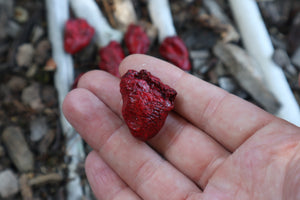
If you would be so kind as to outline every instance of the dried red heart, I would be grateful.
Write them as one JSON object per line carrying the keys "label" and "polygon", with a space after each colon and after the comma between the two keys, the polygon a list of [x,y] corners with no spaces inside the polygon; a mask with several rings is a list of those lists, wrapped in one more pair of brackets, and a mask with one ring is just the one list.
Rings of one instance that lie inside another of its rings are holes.
{"label": "dried red heart", "polygon": [[192,70],[191,69],[191,64],[189,60],[189,55],[188,50],[183,41],[177,36],[172,36],[164,39],[160,46],[159,51],[160,53],[164,58],[180,68],[186,71]]}
{"label": "dried red heart", "polygon": [[119,70],[118,72],[119,65],[124,58],[125,56],[122,49],[121,45],[117,42],[115,41],[111,41],[108,45],[104,47],[99,50],[99,55],[101,60],[99,64],[99,68],[108,72],[118,77],[120,77]]}
{"label": "dried red heart", "polygon": [[71,19],[66,22],[64,36],[64,47],[65,51],[71,54],[75,54],[76,53],[85,47],[89,44],[95,32],[94,28],[89,25],[84,19]]}
{"label": "dried red heart", "polygon": [[122,76],[120,84],[120,91],[122,95],[123,102],[122,113],[123,117],[133,136],[143,141],[145,141],[151,138],[157,134],[162,127],[165,121],[169,111],[171,111],[174,107],[174,102],[177,92],[169,86],[162,83],[159,78],[155,77],[145,70],[138,72],[134,70],[129,70],[126,74]]}
{"label": "dried red heart", "polygon": [[128,29],[125,35],[125,45],[126,45],[128,49],[130,54],[132,54],[136,53],[145,54],[148,50],[150,45],[150,41],[147,35],[141,27],[137,25],[131,24],[128,28]]}

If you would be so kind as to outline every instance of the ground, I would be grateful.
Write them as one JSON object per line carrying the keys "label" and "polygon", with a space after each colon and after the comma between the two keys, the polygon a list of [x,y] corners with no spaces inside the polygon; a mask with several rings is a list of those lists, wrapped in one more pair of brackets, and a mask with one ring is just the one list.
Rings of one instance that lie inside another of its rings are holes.
{"label": "ground", "polygon": [[[67,169],[68,159],[65,155],[66,147],[59,119],[60,112],[58,106],[57,94],[53,79],[56,65],[52,58],[50,42],[48,36],[46,12],[44,1],[17,0],[11,1],[0,0],[0,151],[0,176],[8,172],[13,175],[13,179],[6,178],[12,182],[18,181],[22,192],[13,192],[6,199],[60,199],[66,199]],[[207,7],[203,6],[202,1],[187,0],[183,1],[171,1],[172,12],[177,33],[183,38],[190,52],[190,58],[193,65],[192,74],[221,87],[251,102],[256,103],[255,98],[242,88],[234,75],[229,73],[212,50],[215,44],[224,37],[227,32],[227,25],[221,24],[209,14]],[[259,5],[277,53],[274,57],[276,62],[282,66],[291,88],[299,103],[300,95],[300,88],[298,84],[298,75],[300,66],[290,61],[295,55],[296,50],[300,48],[300,3],[296,1],[275,1],[261,1]],[[95,44],[91,44],[86,48],[73,56],[76,75],[89,70],[98,69],[99,58],[97,54],[97,48]],[[145,22],[149,24],[150,20],[145,1],[139,1],[133,0],[139,22]],[[148,54],[153,56],[160,57],[158,51],[159,44],[154,30],[151,36],[151,48]],[[112,1],[96,1],[103,10],[108,19],[113,6]],[[235,27],[230,9],[226,0],[217,0],[230,20],[229,24]],[[83,164],[77,167],[83,183],[86,183]],[[231,42],[242,47],[243,43],[239,40]],[[23,162],[27,162],[28,168],[24,168]],[[89,147],[85,144],[86,152],[90,151]],[[105,7],[104,2],[109,2],[109,7]],[[23,151],[30,152],[24,156]],[[110,23],[113,23],[113,19],[109,19]]]}

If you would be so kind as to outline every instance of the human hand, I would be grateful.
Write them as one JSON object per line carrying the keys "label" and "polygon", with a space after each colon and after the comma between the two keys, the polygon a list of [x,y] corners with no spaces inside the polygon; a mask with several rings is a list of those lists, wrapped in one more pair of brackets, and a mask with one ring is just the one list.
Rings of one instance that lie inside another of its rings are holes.
{"label": "human hand", "polygon": [[98,199],[154,199],[216,200],[285,199],[300,199],[300,128],[286,122],[271,115],[251,104],[193,76],[186,73],[166,62],[145,55],[134,55],[128,57],[121,63],[120,70],[121,76],[129,69],[145,69],[176,90],[178,94],[175,101],[175,110],[170,113],[161,131],[153,138],[146,143],[135,139],[130,133],[121,116],[122,101],[119,86],[119,79],[103,71],[92,71],[85,74],[79,81],[78,88],[71,91],[64,100],[63,109],[66,118],[94,150],[88,155],[85,165],[86,173],[94,193]]}

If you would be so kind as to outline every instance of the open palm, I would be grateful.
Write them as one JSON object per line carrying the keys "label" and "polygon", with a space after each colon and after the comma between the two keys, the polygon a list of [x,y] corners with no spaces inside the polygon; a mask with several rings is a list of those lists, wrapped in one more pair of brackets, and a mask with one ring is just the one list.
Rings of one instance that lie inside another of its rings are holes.
{"label": "open palm", "polygon": [[120,71],[122,75],[129,69],[146,69],[179,92],[175,102],[175,110],[169,114],[165,123],[158,135],[146,143],[139,141],[131,136],[127,127],[122,118],[121,112],[122,102],[119,90],[119,79],[103,71],[92,71],[84,75],[79,82],[79,88],[70,92],[64,101],[63,110],[66,117],[84,139],[94,150],[88,156],[86,160],[86,173],[94,193],[98,199],[112,199],[191,200],[195,199],[208,200],[249,200],[258,199],[271,200],[282,199],[287,200],[300,198],[300,129],[263,111],[257,107],[178,69],[170,64],[148,56],[134,55],[125,59],[120,66]]}

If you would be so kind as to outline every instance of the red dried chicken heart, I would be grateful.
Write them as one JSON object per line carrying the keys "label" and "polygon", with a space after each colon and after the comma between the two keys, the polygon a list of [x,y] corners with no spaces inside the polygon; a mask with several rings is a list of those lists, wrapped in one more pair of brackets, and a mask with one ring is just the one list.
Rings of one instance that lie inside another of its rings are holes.
{"label": "red dried chicken heart", "polygon": [[147,35],[144,30],[140,26],[132,24],[128,27],[128,28],[124,38],[125,43],[128,49],[130,54],[145,54],[148,50],[150,45],[150,41]]}
{"label": "red dried chicken heart", "polygon": [[108,72],[115,76],[120,77],[120,75],[118,69],[121,62],[124,58],[125,56],[122,49],[121,45],[117,42],[115,41],[111,41],[108,45],[104,47],[99,50],[99,55],[101,59],[100,63],[99,64],[99,68]]}
{"label": "red dried chicken heart", "polygon": [[174,107],[174,102],[177,92],[169,86],[162,83],[159,78],[155,77],[145,70],[138,72],[134,70],[129,70],[126,74],[122,76],[120,84],[120,89],[122,96],[123,102],[122,113],[123,117],[133,136],[143,141],[145,141],[151,138],[157,134],[162,127],[165,121],[169,111],[171,111]]}
{"label": "red dried chicken heart", "polygon": [[177,36],[169,36],[171,37],[166,37],[161,44],[159,51],[163,58],[164,58],[175,65],[183,70],[188,71],[192,70],[191,69],[191,64],[189,60],[189,53],[187,48],[182,40]]}
{"label": "red dried chicken heart", "polygon": [[82,19],[69,19],[66,23],[65,27],[64,38],[64,47],[65,51],[71,54],[74,54],[81,50],[89,44],[95,32],[94,28],[89,25],[86,20]]}

